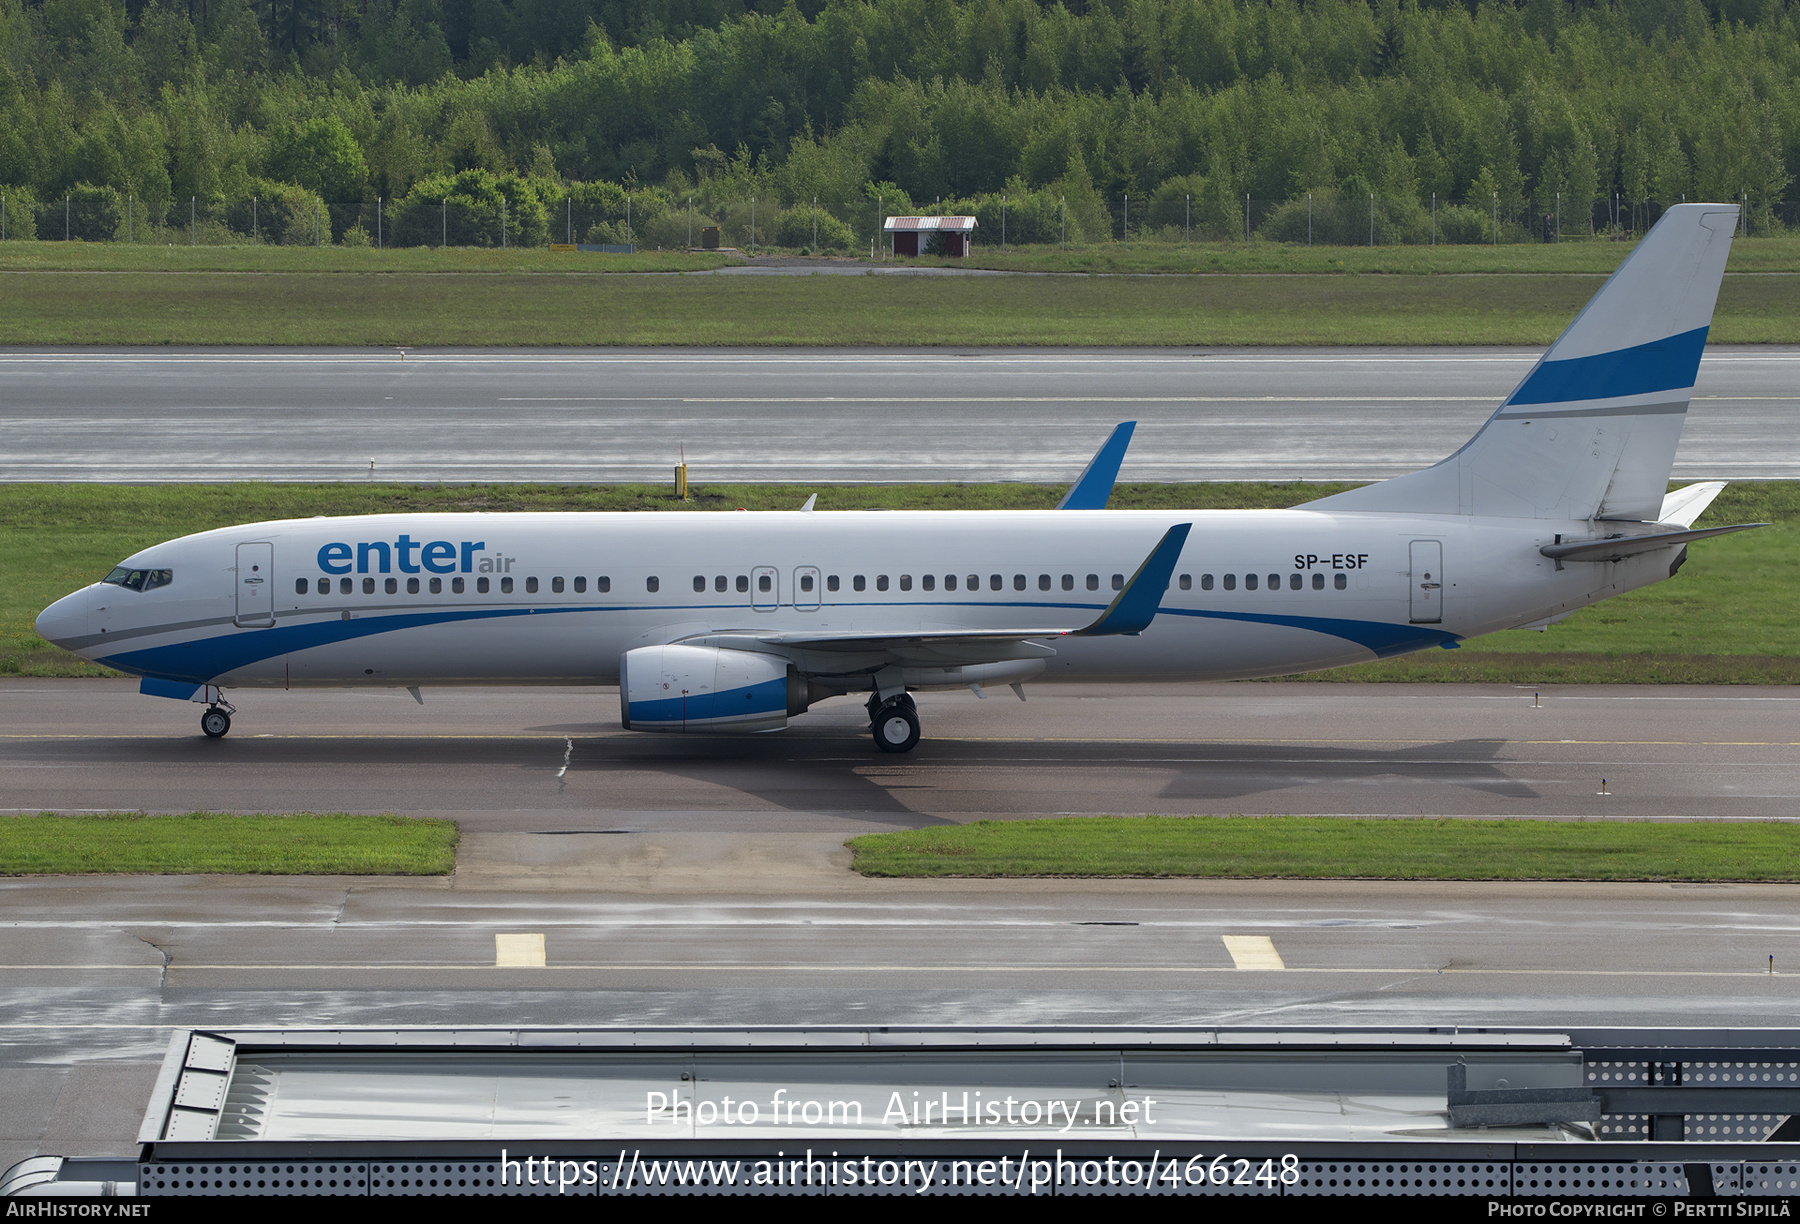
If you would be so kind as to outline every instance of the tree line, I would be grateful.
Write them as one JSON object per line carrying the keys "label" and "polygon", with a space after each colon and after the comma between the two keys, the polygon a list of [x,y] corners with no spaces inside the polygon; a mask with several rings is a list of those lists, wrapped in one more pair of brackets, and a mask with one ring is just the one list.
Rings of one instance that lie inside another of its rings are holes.
{"label": "tree line", "polygon": [[1800,31],[1786,0],[1468,0],[806,0],[72,0],[0,0],[0,191],[49,238],[80,199],[88,214],[149,225],[232,224],[240,203],[271,210],[279,234],[328,226],[333,239],[389,224],[424,239],[428,203],[442,238],[451,206],[498,212],[503,198],[521,237],[571,237],[604,240],[655,228],[672,244],[689,205],[720,221],[761,201],[768,233],[819,206],[833,246],[864,243],[880,213],[949,206],[1006,219],[1015,242],[1115,234],[1128,197],[1134,224],[1240,237],[1248,220],[1271,237],[1293,237],[1308,193],[1314,223],[1379,237],[1417,231],[1429,198],[1448,201],[1447,223],[1479,241],[1494,223],[1524,225],[1566,207],[1577,229],[1614,218],[1593,202],[1747,197],[1765,219],[1800,167]]}

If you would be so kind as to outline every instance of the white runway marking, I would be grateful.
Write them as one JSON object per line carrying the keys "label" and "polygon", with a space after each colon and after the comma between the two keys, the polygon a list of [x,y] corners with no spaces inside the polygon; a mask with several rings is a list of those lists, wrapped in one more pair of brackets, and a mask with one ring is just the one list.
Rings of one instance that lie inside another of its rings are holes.
{"label": "white runway marking", "polygon": [[1271,938],[1266,936],[1243,936],[1226,935],[1221,937],[1238,970],[1285,970],[1286,966],[1274,946]]}
{"label": "white runway marking", "polygon": [[546,939],[543,933],[527,934],[495,934],[496,952],[495,967],[546,967]]}

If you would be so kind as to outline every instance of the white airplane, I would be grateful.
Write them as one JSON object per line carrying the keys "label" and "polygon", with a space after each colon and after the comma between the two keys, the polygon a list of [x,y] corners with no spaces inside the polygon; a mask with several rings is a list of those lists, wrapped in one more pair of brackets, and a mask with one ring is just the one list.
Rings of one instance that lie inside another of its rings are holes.
{"label": "white airplane", "polygon": [[626,729],[683,733],[770,731],[829,696],[865,693],[874,741],[884,752],[908,752],[921,734],[911,690],[1022,684],[1031,680],[1215,680],[1299,673],[1440,647],[1500,629],[1543,626],[1605,598],[1673,576],[1691,541],[1757,525],[1691,529],[1722,481],[1664,494],[1737,219],[1735,205],[1689,204],[1670,209],[1469,443],[1436,466],[1287,511],[1102,511],[1130,428],[1116,432],[1065,503],[1093,509],[962,512],[812,512],[693,514],[415,514],[286,520],[208,531],[147,548],[38,616],[41,637],[141,680],[143,694],[205,702],[202,731],[217,738],[231,727],[225,688],[409,687],[506,684],[617,685]]}

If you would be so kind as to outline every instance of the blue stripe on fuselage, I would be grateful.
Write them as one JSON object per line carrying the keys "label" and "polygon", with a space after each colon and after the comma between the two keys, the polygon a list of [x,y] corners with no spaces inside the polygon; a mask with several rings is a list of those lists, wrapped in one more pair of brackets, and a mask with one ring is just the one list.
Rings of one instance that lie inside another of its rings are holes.
{"label": "blue stripe on fuselage", "polygon": [[1585,357],[1543,361],[1506,402],[1511,405],[1545,404],[1611,398],[1693,388],[1709,327],[1703,327],[1657,341]]}
{"label": "blue stripe on fuselage", "polygon": [[[644,611],[643,607],[586,607],[521,608],[365,615],[348,620],[330,619],[268,629],[247,630],[98,658],[99,663],[127,673],[202,684],[249,665],[285,654],[400,630],[476,620],[561,613],[611,611]],[[1162,607],[1160,614],[1240,621],[1298,628],[1351,641],[1385,657],[1459,641],[1455,635],[1429,627],[1350,619]],[[1078,607],[1083,605],[1033,605],[1010,601],[998,606]],[[959,603],[950,607],[995,606]]]}

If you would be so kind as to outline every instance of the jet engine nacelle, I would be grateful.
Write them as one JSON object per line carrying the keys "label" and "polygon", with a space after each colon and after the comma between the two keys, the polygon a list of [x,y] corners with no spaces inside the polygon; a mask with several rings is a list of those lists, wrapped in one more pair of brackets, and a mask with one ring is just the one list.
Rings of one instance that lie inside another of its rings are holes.
{"label": "jet engine nacelle", "polygon": [[790,716],[803,712],[808,706],[808,686],[795,668],[785,660],[761,653],[674,644],[642,647],[626,651],[620,658],[621,725],[630,730],[679,733],[722,733],[784,729]]}

